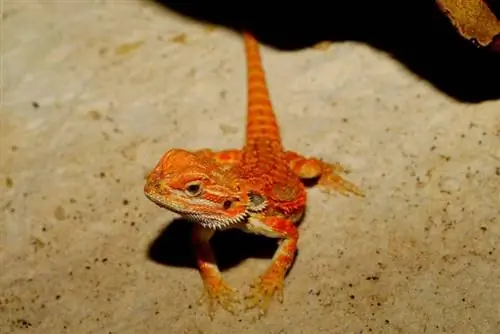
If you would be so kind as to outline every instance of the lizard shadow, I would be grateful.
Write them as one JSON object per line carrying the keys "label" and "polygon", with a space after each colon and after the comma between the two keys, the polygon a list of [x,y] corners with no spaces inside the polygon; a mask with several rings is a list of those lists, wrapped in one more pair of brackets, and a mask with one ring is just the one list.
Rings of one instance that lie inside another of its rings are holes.
{"label": "lizard shadow", "polygon": [[[236,266],[249,258],[255,258],[268,259],[272,258],[277,248],[277,239],[268,238],[263,236],[246,233],[237,229],[232,229],[220,232],[217,232],[211,240],[211,244],[213,248],[218,266],[222,272]],[[148,258],[154,262],[168,266],[193,268],[197,268],[191,240],[192,223],[182,218],[174,219],[174,220],[164,228],[156,238],[151,243],[148,250]],[[298,255],[298,250],[294,261]]]}
{"label": "lizard shadow", "polygon": [[250,1],[237,2],[195,1],[149,0],[182,15],[198,20],[224,26],[235,31],[245,29],[252,32],[262,43],[284,50],[296,50],[311,46],[322,41],[344,42],[349,41],[361,42],[387,53],[421,78],[427,81],[440,91],[461,102],[474,103],[500,98],[500,90],[494,83],[496,78],[500,77],[500,53],[496,53],[486,48],[478,48],[460,35],[433,1],[361,1],[317,2],[313,4],[291,3],[273,6],[268,4],[258,5]]}

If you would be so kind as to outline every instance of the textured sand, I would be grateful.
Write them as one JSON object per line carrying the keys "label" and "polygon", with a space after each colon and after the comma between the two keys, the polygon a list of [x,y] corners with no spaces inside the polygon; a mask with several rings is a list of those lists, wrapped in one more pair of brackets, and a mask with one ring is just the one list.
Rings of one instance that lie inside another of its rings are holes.
{"label": "textured sand", "polygon": [[[166,150],[173,147],[221,149],[242,145],[245,115],[245,64],[241,37],[222,28],[211,29],[203,24],[181,18],[162,8],[130,0],[113,2],[15,1],[4,2],[0,174],[2,182],[0,238],[0,333],[481,333],[498,333],[500,329],[500,133],[500,100],[468,105],[450,99],[386,54],[361,43],[336,43],[325,50],[306,49],[292,53],[262,47],[271,92],[287,148],[341,163],[350,169],[349,179],[361,185],[368,196],[364,199],[329,196],[314,189],[310,191],[308,214],[301,227],[298,258],[287,279],[284,304],[273,304],[267,317],[256,322],[253,311],[235,317],[221,311],[212,323],[196,302],[203,286],[193,265],[189,245],[189,226],[172,214],[153,205],[143,195],[144,176]],[[230,233],[214,240],[228,281],[243,291],[249,282],[268,264],[272,244],[253,237]]]}

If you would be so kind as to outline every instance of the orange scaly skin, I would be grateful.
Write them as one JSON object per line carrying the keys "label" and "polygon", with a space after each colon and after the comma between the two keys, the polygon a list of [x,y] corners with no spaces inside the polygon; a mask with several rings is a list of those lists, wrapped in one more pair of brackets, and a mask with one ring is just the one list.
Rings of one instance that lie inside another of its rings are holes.
{"label": "orange scaly skin", "polygon": [[329,164],[315,158],[306,158],[294,152],[284,150],[281,143],[280,133],[270,100],[258,44],[251,34],[244,32],[248,77],[248,104],[246,142],[242,149],[214,152],[208,149],[192,152],[180,149],[172,149],[167,152],[149,175],[145,187],[145,195],[155,203],[167,209],[178,213],[194,222],[193,240],[199,271],[204,283],[204,298],[209,304],[209,315],[213,317],[216,304],[233,313],[239,301],[234,290],[224,281],[218,268],[209,242],[216,230],[238,228],[250,233],[254,233],[280,239],[279,247],[266,271],[254,281],[246,298],[248,307],[259,307],[261,316],[266,313],[271,299],[275,296],[282,302],[284,278],[294,259],[299,234],[296,225],[305,211],[307,193],[301,179],[318,179],[318,186],[327,191],[335,191],[345,195],[353,194],[363,196],[358,188],[338,175],[344,171],[340,164]]}

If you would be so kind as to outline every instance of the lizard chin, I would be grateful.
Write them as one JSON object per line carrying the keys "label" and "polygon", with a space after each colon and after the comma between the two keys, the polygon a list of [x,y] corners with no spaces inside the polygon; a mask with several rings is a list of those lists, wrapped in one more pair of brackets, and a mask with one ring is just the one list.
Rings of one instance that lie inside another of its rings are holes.
{"label": "lizard chin", "polygon": [[249,216],[245,211],[244,213],[237,216],[233,218],[221,217],[205,215],[201,215],[196,213],[184,213],[180,215],[188,220],[207,228],[215,230],[220,230],[228,228],[234,225],[240,224],[246,222]]}

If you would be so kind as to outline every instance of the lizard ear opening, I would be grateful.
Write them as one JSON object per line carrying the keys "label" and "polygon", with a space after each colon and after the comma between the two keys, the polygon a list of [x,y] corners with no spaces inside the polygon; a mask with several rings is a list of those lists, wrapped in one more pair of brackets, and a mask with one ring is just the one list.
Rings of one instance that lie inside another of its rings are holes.
{"label": "lizard ear opening", "polygon": [[260,194],[253,192],[249,192],[248,194],[249,200],[248,209],[251,211],[259,212],[266,208],[267,205],[266,198]]}

